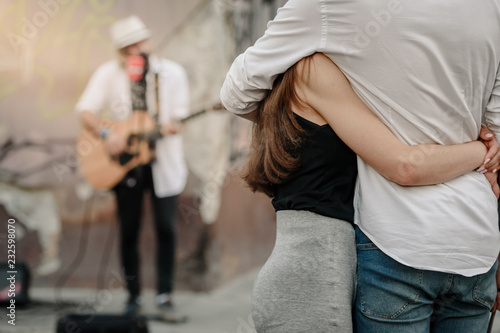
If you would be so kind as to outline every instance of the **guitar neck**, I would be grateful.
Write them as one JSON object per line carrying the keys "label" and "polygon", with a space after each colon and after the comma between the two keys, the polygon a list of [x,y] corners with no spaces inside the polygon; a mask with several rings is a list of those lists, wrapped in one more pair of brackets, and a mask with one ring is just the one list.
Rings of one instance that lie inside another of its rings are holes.
{"label": "guitar neck", "polygon": [[204,108],[203,110],[196,112],[188,116],[177,120],[176,122],[183,124],[207,112],[206,108],[205,110]]}
{"label": "guitar neck", "polygon": [[146,141],[150,143],[153,143],[164,136],[162,134],[159,126],[158,125],[155,129],[150,131],[136,134],[132,135],[136,138],[141,141]]}
{"label": "guitar neck", "polygon": [[[161,132],[161,128],[158,124],[154,130],[137,134],[134,135],[134,137],[140,140],[148,141],[150,144],[164,136]],[[204,109],[196,112],[186,117],[176,120],[177,123],[184,124],[195,118],[206,113],[210,111],[217,110],[223,110],[223,108],[217,105],[209,109]]]}
{"label": "guitar neck", "polygon": [[224,109],[221,104],[217,104],[212,107],[208,109],[203,109],[188,116],[177,120],[177,122],[182,123],[182,124],[189,121],[189,120],[193,119],[210,111],[217,111],[224,110]]}

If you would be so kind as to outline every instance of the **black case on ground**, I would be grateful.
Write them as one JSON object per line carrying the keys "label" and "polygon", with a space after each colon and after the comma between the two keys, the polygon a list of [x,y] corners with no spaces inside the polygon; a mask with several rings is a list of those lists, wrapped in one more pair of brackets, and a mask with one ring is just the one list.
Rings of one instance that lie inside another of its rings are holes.
{"label": "black case on ground", "polygon": [[[29,301],[29,294],[28,292],[30,284],[30,273],[28,267],[23,263],[17,263],[14,268],[15,269],[10,269],[8,263],[2,262],[0,265],[0,306],[9,305],[11,297],[8,296],[14,291],[15,297],[14,296],[16,306],[20,305],[21,306],[27,304]],[[8,280],[12,276],[16,277],[15,278],[15,286],[12,290],[11,285],[11,281],[13,282],[14,280]],[[14,271],[18,273],[8,273],[10,271]]]}
{"label": "black case on ground", "polygon": [[58,319],[56,333],[73,333],[77,332],[82,333],[148,333],[146,317],[142,316],[132,317],[133,316],[113,315],[100,315],[84,314],[80,315],[74,314],[69,314]]}

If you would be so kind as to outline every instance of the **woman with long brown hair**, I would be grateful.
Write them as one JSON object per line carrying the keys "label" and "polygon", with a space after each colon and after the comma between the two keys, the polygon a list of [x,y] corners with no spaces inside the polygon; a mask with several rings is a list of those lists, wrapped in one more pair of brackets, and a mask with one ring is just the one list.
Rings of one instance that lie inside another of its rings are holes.
{"label": "woman with long brown hair", "polygon": [[243,177],[252,190],[262,192],[269,196],[277,213],[277,236],[274,250],[255,282],[252,303],[252,312],[257,332],[349,332],[353,331],[351,314],[355,291],[356,271],[356,254],[353,223],[354,219],[353,200],[357,174],[356,154],[388,179],[400,185],[429,185],[443,182],[478,168],[478,172],[496,171],[499,167],[498,145],[487,141],[492,136],[486,128],[480,133],[485,142],[477,141],[456,145],[426,145],[408,146],[402,143],[359,99],[342,73],[330,59],[320,53],[299,61],[275,80],[273,89],[252,116],[255,123],[247,171]]}

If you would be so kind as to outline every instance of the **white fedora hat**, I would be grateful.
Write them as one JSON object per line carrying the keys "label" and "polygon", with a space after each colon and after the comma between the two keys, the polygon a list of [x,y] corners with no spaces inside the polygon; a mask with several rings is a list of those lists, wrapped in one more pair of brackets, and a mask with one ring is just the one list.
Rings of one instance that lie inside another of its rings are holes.
{"label": "white fedora hat", "polygon": [[128,17],[121,19],[117,21],[110,27],[110,31],[111,39],[112,43],[116,49],[120,49],[133,44],[144,40],[150,37],[150,30],[146,28],[145,24],[141,21],[139,17],[133,15]]}

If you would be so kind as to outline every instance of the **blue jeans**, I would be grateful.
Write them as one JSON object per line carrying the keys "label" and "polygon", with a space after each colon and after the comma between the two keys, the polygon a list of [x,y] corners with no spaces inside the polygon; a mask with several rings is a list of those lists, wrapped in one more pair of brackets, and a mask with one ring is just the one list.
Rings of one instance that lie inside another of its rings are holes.
{"label": "blue jeans", "polygon": [[478,333],[487,331],[489,312],[495,300],[497,291],[495,275],[498,262],[486,273],[472,277],[466,277],[462,275],[415,269],[401,264],[380,251],[360,229],[356,227],[356,243],[358,262],[358,282],[354,313],[356,331],[360,333],[392,333],[396,332],[413,333],[429,332],[446,333]]}

